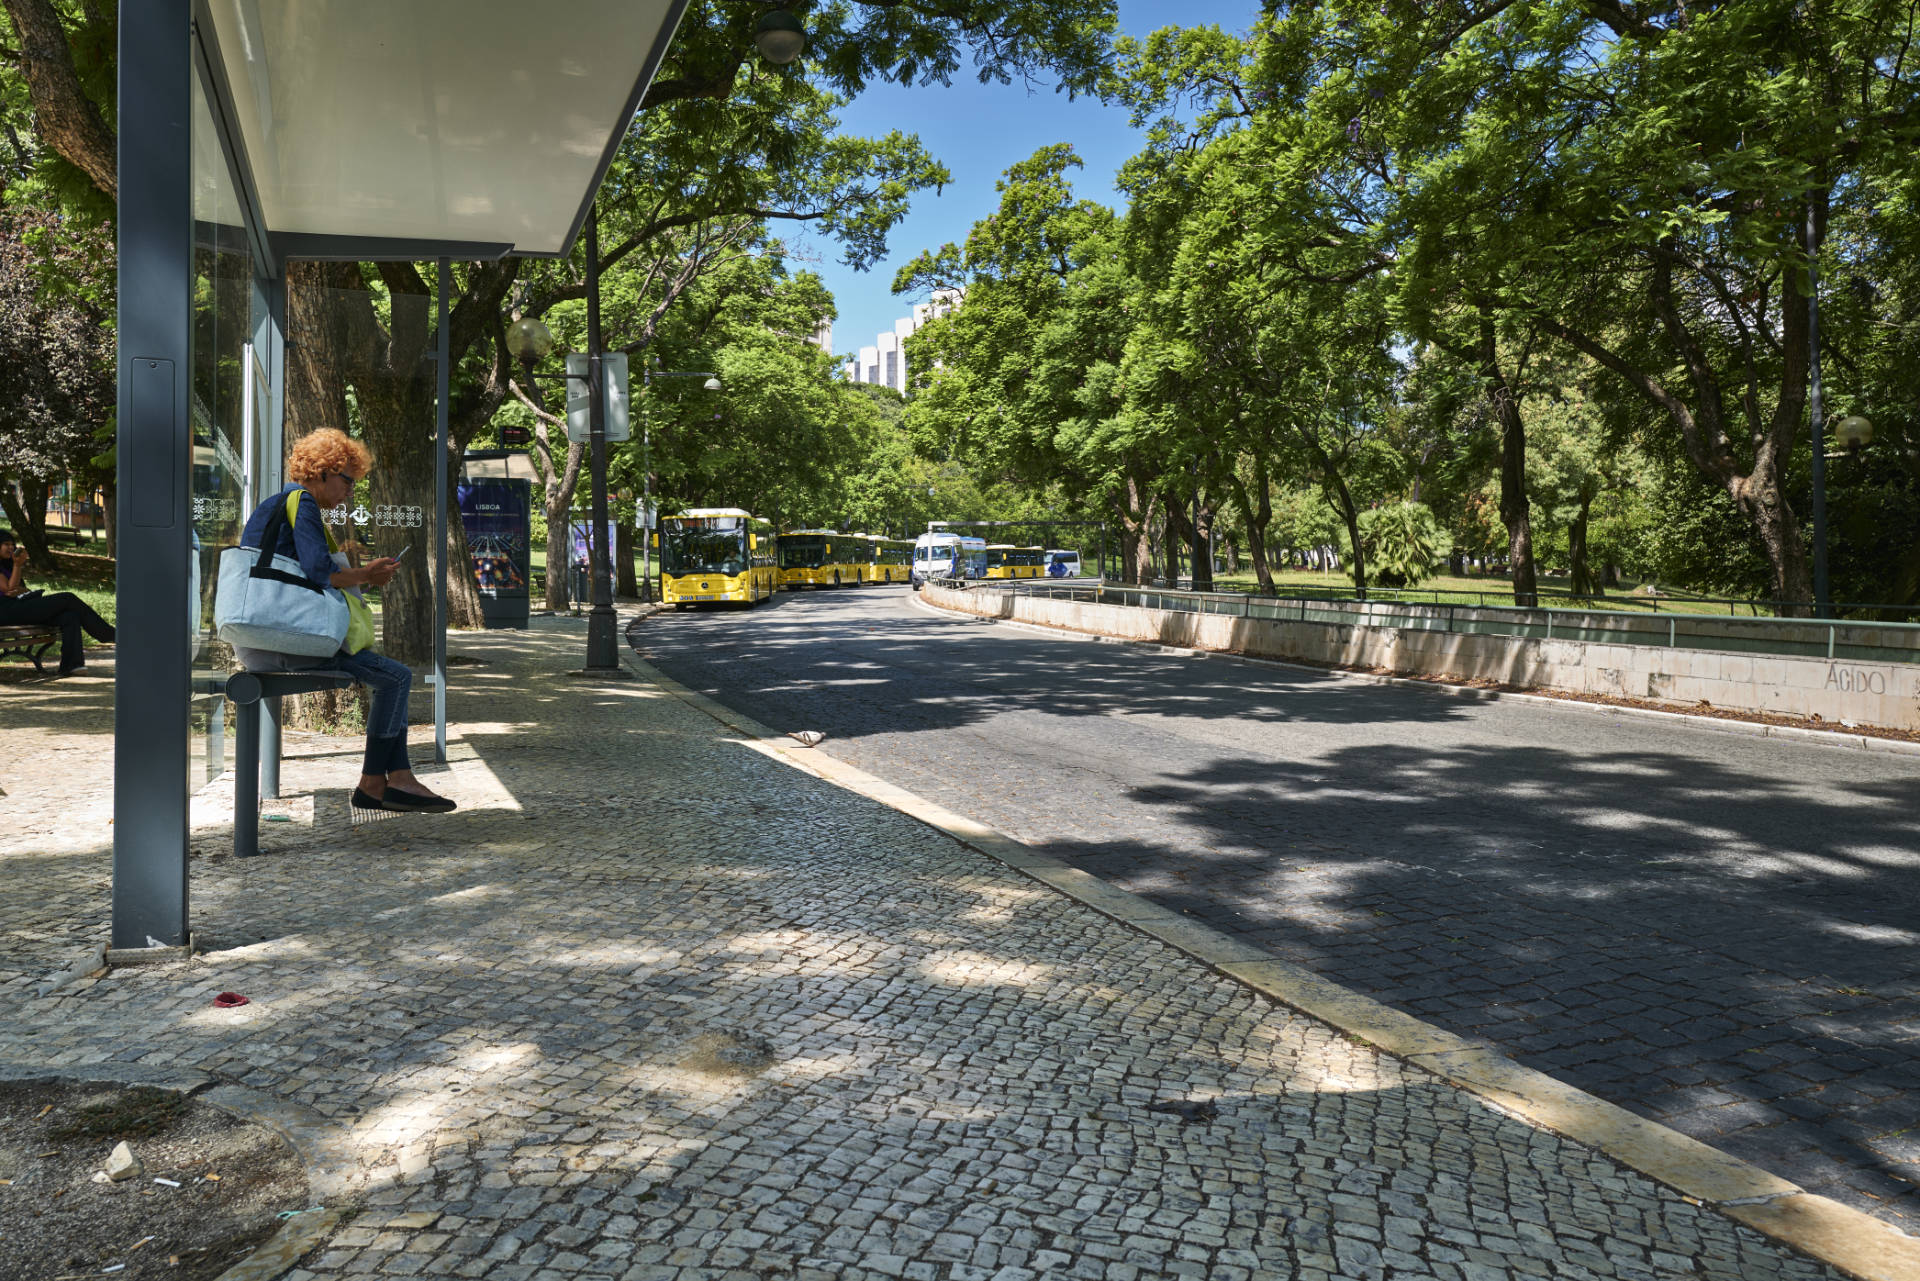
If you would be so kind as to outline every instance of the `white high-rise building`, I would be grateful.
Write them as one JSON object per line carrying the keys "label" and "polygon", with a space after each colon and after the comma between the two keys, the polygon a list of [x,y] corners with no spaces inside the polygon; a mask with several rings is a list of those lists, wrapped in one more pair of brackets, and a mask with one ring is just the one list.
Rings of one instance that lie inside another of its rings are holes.
{"label": "white high-rise building", "polygon": [[896,320],[891,332],[878,333],[874,345],[860,347],[855,360],[843,366],[844,376],[850,381],[885,385],[904,395],[909,381],[906,357],[906,340],[928,321],[946,315],[960,304],[961,291],[953,289],[936,290],[930,302],[915,304],[910,315]]}

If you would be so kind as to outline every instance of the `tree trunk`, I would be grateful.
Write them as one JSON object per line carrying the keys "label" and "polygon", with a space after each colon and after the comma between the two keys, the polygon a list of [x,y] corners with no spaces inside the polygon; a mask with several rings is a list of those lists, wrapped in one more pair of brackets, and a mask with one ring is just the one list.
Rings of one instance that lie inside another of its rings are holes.
{"label": "tree trunk", "polygon": [[[372,507],[420,508],[429,529],[434,505],[434,418],[433,385],[408,373],[402,378],[362,377],[355,381],[360,411],[374,459],[369,486]],[[429,537],[417,541],[415,551],[402,558],[396,575],[382,590],[382,653],[414,666],[431,660],[435,649],[435,610]],[[404,530],[375,530],[376,550],[380,555],[398,551]]]}
{"label": "tree trunk", "polygon": [[1260,591],[1264,595],[1276,595],[1276,587],[1267,549],[1266,532],[1271,519],[1270,504],[1263,500],[1259,517],[1249,516],[1248,549]]}
{"label": "tree trunk", "polygon": [[117,485],[115,480],[110,477],[103,480],[100,487],[102,495],[102,521],[105,537],[105,555],[110,559],[117,559]]}
{"label": "tree trunk", "polygon": [[1732,489],[1735,505],[1756,532],[1771,569],[1776,600],[1793,603],[1782,607],[1782,616],[1808,616],[1813,595],[1810,556],[1801,535],[1799,522],[1771,467],[1757,467],[1753,473],[1739,479]]}
{"label": "tree trunk", "polygon": [[[567,611],[570,600],[571,539],[570,521],[572,500],[585,454],[585,447],[576,442],[569,442],[566,447],[564,465],[548,465],[545,478],[544,507],[548,527],[547,547],[546,606],[556,613]],[[548,444],[548,426],[542,421],[537,427],[537,435],[543,446]]]}
{"label": "tree trunk", "polygon": [[1329,469],[1323,480],[1323,488],[1327,490],[1341,516],[1347,530],[1351,552],[1350,573],[1359,599],[1366,600],[1367,576],[1365,553],[1358,525],[1358,510],[1344,479],[1337,470]]}
{"label": "tree trunk", "polygon": [[[355,264],[297,261],[287,264],[288,333],[283,418],[283,458],[300,438],[321,428],[348,429],[343,352],[349,323],[339,291],[360,286],[359,272]],[[318,732],[365,721],[365,703],[356,687],[288,697],[281,706],[285,725]],[[276,489],[290,477],[262,477],[262,490]]]}
{"label": "tree trunk", "polygon": [[1120,576],[1122,583],[1139,586],[1152,576],[1153,553],[1151,544],[1152,498],[1140,482],[1136,474],[1129,470],[1126,477],[1127,489],[1126,503],[1120,508],[1118,522],[1121,545]]}
{"label": "tree trunk", "polygon": [[1583,485],[1579,497],[1578,511],[1568,530],[1570,569],[1570,590],[1574,597],[1595,597],[1605,594],[1590,569],[1588,557],[1588,531],[1591,506],[1595,495],[1592,485]]}
{"label": "tree trunk", "polygon": [[1189,541],[1192,572],[1192,589],[1196,591],[1210,591],[1214,589],[1213,570],[1213,559],[1211,547],[1214,514],[1210,506],[1202,505],[1197,492],[1194,499],[1193,519],[1189,521]]}
{"label": "tree trunk", "polygon": [[1518,396],[1500,366],[1496,330],[1490,313],[1481,311],[1478,356],[1491,415],[1501,432],[1501,517],[1508,530],[1510,571],[1515,605],[1530,608],[1538,606],[1537,573],[1532,550],[1529,497],[1526,485],[1526,437]]}
{"label": "tree trunk", "polygon": [[481,630],[486,625],[477,583],[473,575],[462,513],[454,499],[454,490],[458,482],[458,475],[450,475],[446,533],[447,537],[448,597],[448,627],[452,630]]}
{"label": "tree trunk", "polygon": [[1235,476],[1232,491],[1246,528],[1247,547],[1261,594],[1275,595],[1275,586],[1268,552],[1267,533],[1272,519],[1270,479],[1264,456],[1255,455],[1253,462],[1252,493],[1257,494],[1257,502],[1250,495],[1248,485],[1242,484]]}
{"label": "tree trunk", "polygon": [[639,599],[640,593],[635,568],[636,550],[633,529],[627,521],[619,520],[615,522],[614,556],[615,590],[617,596],[626,599]]}
{"label": "tree trunk", "polygon": [[51,572],[55,566],[46,532],[46,503],[49,486],[46,481],[23,475],[8,483],[0,483],[0,500],[21,546],[25,549],[31,562],[43,572]]}
{"label": "tree trunk", "polygon": [[1163,495],[1164,521],[1162,539],[1167,569],[1166,578],[1170,587],[1178,588],[1181,577],[1181,547],[1191,545],[1191,531],[1193,527],[1188,506],[1183,498],[1175,492],[1168,492]]}

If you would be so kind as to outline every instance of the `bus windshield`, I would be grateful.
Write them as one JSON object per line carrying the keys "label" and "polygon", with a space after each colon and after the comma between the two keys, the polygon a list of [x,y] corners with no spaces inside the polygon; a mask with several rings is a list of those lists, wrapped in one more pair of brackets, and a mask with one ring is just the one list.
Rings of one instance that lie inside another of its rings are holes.
{"label": "bus windshield", "polygon": [[742,532],[737,530],[713,530],[695,527],[667,528],[662,533],[662,571],[671,575],[710,573],[733,575],[744,573],[748,565],[743,549],[744,540]]}
{"label": "bus windshield", "polygon": [[824,537],[813,537],[784,535],[779,538],[779,568],[819,568],[828,563],[828,544]]}

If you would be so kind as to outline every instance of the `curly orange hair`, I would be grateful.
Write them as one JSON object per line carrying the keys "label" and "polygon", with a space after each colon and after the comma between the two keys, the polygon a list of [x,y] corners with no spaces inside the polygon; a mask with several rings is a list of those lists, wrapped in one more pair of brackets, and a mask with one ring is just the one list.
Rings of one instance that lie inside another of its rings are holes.
{"label": "curly orange hair", "polygon": [[317,479],[325,472],[345,473],[357,478],[363,477],[371,467],[371,455],[365,446],[339,430],[329,428],[314,431],[300,438],[293,447],[288,462],[289,473],[294,481],[304,484]]}

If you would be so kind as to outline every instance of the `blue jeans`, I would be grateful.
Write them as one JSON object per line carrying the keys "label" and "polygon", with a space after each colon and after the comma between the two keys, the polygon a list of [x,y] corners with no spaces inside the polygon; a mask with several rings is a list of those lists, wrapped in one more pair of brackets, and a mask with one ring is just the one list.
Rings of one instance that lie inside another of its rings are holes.
{"label": "blue jeans", "polygon": [[363,773],[383,775],[410,768],[406,745],[407,713],[412,672],[407,666],[369,648],[356,654],[337,653],[319,666],[319,670],[336,670],[351,674],[357,682],[367,687],[371,695]]}

